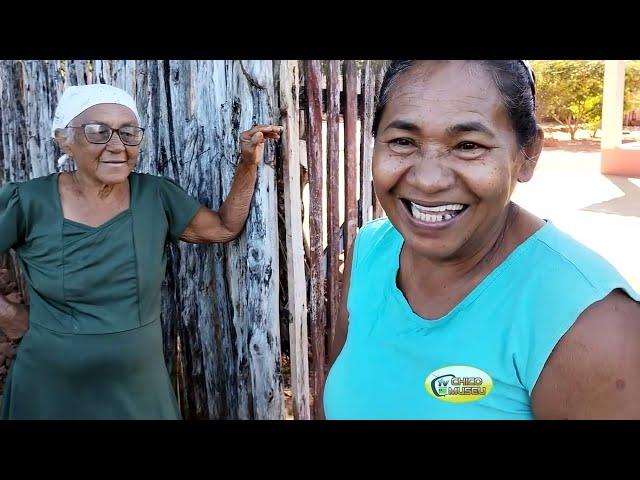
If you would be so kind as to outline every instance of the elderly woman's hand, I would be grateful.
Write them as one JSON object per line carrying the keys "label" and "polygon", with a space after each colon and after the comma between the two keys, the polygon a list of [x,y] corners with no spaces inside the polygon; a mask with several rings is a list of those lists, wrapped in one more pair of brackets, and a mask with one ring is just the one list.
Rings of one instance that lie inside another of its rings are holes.
{"label": "elderly woman's hand", "polygon": [[273,139],[278,140],[283,129],[281,126],[269,125],[257,125],[251,129],[240,134],[241,156],[241,162],[253,165],[259,164],[263,156],[264,146],[265,139]]}

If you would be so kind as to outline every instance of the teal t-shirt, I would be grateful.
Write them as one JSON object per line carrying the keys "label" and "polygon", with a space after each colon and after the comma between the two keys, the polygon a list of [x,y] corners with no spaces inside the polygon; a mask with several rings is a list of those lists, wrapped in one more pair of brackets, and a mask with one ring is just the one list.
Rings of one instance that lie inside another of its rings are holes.
{"label": "teal t-shirt", "polygon": [[348,300],[349,324],[346,342],[327,378],[324,394],[326,419],[533,419],[530,395],[545,364],[555,345],[587,307],[619,288],[639,302],[640,296],[607,261],[548,222],[518,247],[450,312],[439,319],[426,320],[414,313],[396,283],[403,237],[386,218],[371,221],[362,228],[356,238]]}

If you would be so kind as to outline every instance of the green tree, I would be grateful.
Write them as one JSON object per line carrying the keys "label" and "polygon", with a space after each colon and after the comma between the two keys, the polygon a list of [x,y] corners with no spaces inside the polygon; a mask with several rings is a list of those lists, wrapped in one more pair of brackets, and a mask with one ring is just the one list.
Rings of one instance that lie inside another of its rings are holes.
{"label": "green tree", "polygon": [[624,112],[625,114],[631,111],[640,109],[640,60],[635,60],[633,61],[627,61],[625,65],[625,83],[624,106]]}
{"label": "green tree", "polygon": [[[556,60],[539,60],[532,62],[532,67],[536,75],[536,86],[538,94],[538,114],[540,118],[552,118],[568,128],[572,141],[578,128],[584,126],[592,130],[594,136],[601,123],[604,74],[604,61]],[[625,70],[625,88],[624,113],[640,108],[640,61],[626,61]]]}
{"label": "green tree", "polygon": [[593,130],[597,129],[601,121],[602,103],[602,94],[604,71],[604,61],[552,60],[539,60],[532,62],[532,67],[536,75],[536,85],[538,96],[538,113],[541,118],[552,118],[568,128],[572,140],[575,139],[575,133],[580,126],[585,124]]}

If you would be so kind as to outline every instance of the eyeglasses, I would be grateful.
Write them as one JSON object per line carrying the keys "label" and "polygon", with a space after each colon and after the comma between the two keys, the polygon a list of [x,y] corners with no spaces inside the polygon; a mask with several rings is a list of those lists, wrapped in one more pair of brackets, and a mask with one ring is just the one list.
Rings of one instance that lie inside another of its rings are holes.
{"label": "eyeglasses", "polygon": [[133,126],[124,126],[118,129],[113,129],[107,125],[94,123],[90,123],[77,126],[68,126],[67,128],[83,129],[86,140],[90,143],[97,144],[107,144],[111,139],[114,132],[117,132],[120,139],[124,145],[131,146],[136,146],[140,144],[144,135],[144,128]]}

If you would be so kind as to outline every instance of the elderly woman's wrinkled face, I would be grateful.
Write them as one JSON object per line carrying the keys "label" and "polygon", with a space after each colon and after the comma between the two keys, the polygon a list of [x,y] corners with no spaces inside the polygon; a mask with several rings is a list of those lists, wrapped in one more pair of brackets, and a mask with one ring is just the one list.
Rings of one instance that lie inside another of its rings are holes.
{"label": "elderly woman's wrinkled face", "polygon": [[[114,132],[107,144],[90,143],[82,128],[74,128],[73,133],[73,141],[67,149],[75,161],[79,171],[100,183],[111,185],[124,182],[135,166],[140,149],[139,145],[135,146],[125,145],[122,140],[121,136],[126,134]],[[70,122],[69,126],[77,127],[87,124],[95,124],[97,127],[92,127],[97,133],[106,130],[105,126],[117,129],[127,126],[138,126],[138,122],[134,113],[127,107],[117,104],[99,104],[89,108],[76,117]],[[126,143],[134,143],[129,139],[125,138]]]}
{"label": "elderly woman's wrinkled face", "polygon": [[461,61],[446,62],[420,62],[398,76],[380,120],[373,156],[373,175],[376,192],[390,220],[413,250],[425,256],[443,260],[461,258],[475,253],[484,245],[504,220],[509,200],[525,160],[517,143],[516,136],[499,92],[490,77],[479,65]]}

